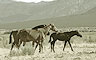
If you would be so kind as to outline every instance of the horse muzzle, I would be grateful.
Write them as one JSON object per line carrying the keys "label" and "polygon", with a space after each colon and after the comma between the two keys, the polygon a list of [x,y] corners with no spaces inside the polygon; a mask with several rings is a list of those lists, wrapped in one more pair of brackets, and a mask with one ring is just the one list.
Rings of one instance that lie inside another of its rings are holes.
{"label": "horse muzzle", "polygon": [[82,37],[82,35],[78,35],[76,36]]}

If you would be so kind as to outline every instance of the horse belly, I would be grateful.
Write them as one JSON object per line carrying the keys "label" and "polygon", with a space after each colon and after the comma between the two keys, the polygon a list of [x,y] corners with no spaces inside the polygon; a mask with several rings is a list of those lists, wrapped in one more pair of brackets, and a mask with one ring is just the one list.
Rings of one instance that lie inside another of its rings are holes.
{"label": "horse belly", "polygon": [[60,41],[66,41],[67,39],[67,37],[63,36],[59,36],[57,39]]}
{"label": "horse belly", "polygon": [[57,40],[61,41],[65,41],[64,37],[63,39],[60,38]]}
{"label": "horse belly", "polygon": [[28,40],[25,42],[29,42],[33,40]]}
{"label": "horse belly", "polygon": [[39,35],[39,33],[35,31],[31,31],[30,34],[34,39],[37,39]]}

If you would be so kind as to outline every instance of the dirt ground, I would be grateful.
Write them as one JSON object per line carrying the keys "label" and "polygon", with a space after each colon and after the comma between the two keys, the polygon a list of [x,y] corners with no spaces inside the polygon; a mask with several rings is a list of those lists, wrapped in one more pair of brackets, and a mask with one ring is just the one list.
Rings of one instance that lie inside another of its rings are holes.
{"label": "dirt ground", "polygon": [[[76,44],[78,45],[73,44],[73,46],[74,52],[71,51],[70,47],[66,47],[64,52],[62,49],[63,49],[63,45],[59,45],[55,46],[55,51],[57,52],[53,53],[55,52],[51,52],[49,44],[47,47],[44,47],[43,52],[39,53],[38,50],[38,48],[33,55],[26,55],[22,56],[24,55],[15,56],[11,56],[10,53],[10,49],[2,48],[0,48],[0,60],[16,60],[14,59],[19,60],[96,60],[96,44]],[[16,53],[20,52],[20,51],[16,49],[15,52]]]}

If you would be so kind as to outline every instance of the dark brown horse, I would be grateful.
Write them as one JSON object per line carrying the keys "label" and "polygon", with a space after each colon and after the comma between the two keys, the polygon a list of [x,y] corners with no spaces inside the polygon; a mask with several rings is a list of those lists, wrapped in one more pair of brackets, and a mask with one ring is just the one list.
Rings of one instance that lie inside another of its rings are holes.
{"label": "dark brown horse", "polygon": [[[34,41],[35,43],[39,44],[40,41],[38,40],[42,40],[39,38],[41,37],[40,34],[37,38],[37,40],[32,37],[27,31],[28,31],[30,30],[21,29],[23,30],[13,31],[12,31],[10,35],[9,45],[12,41],[12,36],[11,35],[13,35],[14,41],[12,44],[11,51],[13,48],[15,44],[18,49],[19,49],[20,46],[23,41],[23,46],[24,46],[26,42]],[[40,31],[36,31],[38,32]],[[38,33],[38,34],[39,34],[40,33]]]}
{"label": "dark brown horse", "polygon": [[[39,45],[40,45],[40,41],[43,40],[43,37],[41,32],[37,30],[37,31],[35,30],[33,31],[38,33],[38,37],[35,39],[30,33],[31,30],[27,30],[23,29],[21,30],[17,33],[20,43],[19,44],[19,48],[21,44],[23,41],[23,46],[25,46],[26,42],[30,42],[31,41],[37,43]],[[39,51],[41,48],[42,47],[39,47]]]}
{"label": "dark brown horse", "polygon": [[[56,51],[54,49],[55,43],[57,40],[61,41],[65,41],[65,42],[63,50],[64,51],[67,41],[68,42],[70,46],[72,51],[73,51],[73,49],[70,42],[71,36],[72,38],[75,34],[76,35],[80,37],[82,37],[81,33],[80,35],[78,31],[72,31],[68,32],[60,33],[55,33],[51,34],[49,42],[51,43],[51,52],[53,50],[54,53]],[[51,38],[53,38],[53,41],[51,41]]]}
{"label": "dark brown horse", "polygon": [[[20,44],[19,46],[20,41],[19,43],[19,38],[17,34],[19,31],[20,30],[15,30],[17,31],[12,31],[10,34],[9,43],[10,45],[12,43],[12,44],[11,50],[13,49],[14,45],[16,45],[16,46],[19,50]],[[46,26],[47,25],[39,25],[32,28],[34,30],[39,30],[37,29],[42,28]],[[12,35],[13,35],[14,42],[13,43],[12,42]],[[25,44],[26,43],[23,43],[23,47]],[[25,33],[27,32],[22,31]],[[46,35],[49,35],[49,31],[48,34]],[[34,41],[33,44],[34,46]],[[21,32],[20,33],[21,35]],[[24,40],[25,40],[25,39],[24,38]]]}

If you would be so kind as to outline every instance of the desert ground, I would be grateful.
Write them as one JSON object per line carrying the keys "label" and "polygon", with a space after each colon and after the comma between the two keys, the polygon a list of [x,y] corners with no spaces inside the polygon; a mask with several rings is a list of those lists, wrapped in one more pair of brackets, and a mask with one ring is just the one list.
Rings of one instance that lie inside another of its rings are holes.
{"label": "desert ground", "polygon": [[[78,28],[69,28],[63,29],[63,31],[67,31],[73,29],[78,29],[80,33],[83,37],[82,38],[75,36],[71,38],[71,43],[74,50],[74,51],[75,52],[71,51],[69,44],[67,42],[67,45],[64,51],[63,50],[64,42],[60,41],[57,41],[55,45],[55,53],[53,52],[51,52],[50,44],[48,43],[49,39],[49,36],[46,37],[46,39],[43,44],[44,46],[43,50],[40,54],[37,47],[36,51],[34,51],[34,47],[32,46],[31,42],[27,42],[26,46],[23,47],[22,44],[19,50],[15,47],[14,47],[12,51],[10,51],[11,45],[10,43],[9,45],[9,30],[1,29],[0,30],[0,60],[96,60],[96,32],[94,27],[94,29],[92,28],[87,28],[81,27],[84,29]],[[12,42],[14,41],[13,39]]]}

